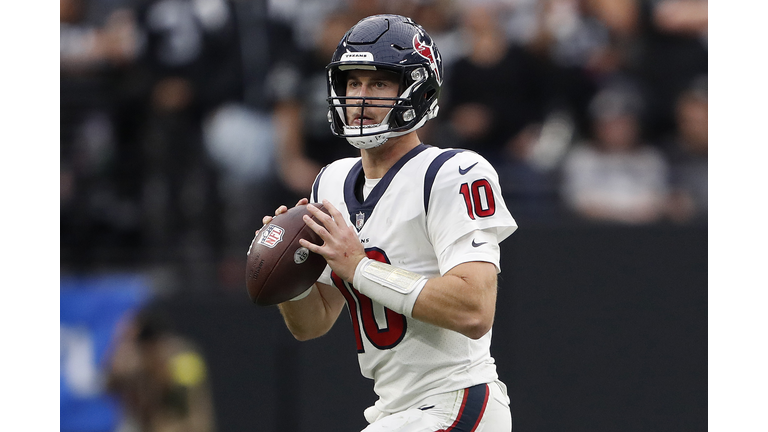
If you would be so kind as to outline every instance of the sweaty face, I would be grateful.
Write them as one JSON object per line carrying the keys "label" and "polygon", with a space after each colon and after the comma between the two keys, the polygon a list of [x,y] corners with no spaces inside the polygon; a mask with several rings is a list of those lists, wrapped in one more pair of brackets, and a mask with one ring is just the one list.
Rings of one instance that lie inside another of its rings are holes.
{"label": "sweaty face", "polygon": [[[381,70],[350,70],[347,75],[346,86],[346,96],[359,97],[385,97],[394,98],[399,96],[399,76],[393,72]],[[382,122],[394,104],[392,101],[372,100],[365,99],[365,107],[346,107],[346,121],[349,126],[374,125]],[[353,104],[360,104],[362,99],[349,98],[346,103]],[[371,107],[367,105],[387,105],[387,107]]]}

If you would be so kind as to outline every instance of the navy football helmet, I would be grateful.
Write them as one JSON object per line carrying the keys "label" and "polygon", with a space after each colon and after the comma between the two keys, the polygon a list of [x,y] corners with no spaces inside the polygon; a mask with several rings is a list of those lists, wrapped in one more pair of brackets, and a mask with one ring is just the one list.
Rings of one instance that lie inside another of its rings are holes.
{"label": "navy football helmet", "polygon": [[[409,18],[397,15],[376,15],[362,19],[344,35],[332,57],[331,63],[327,66],[329,111],[328,116],[332,132],[337,136],[343,136],[355,147],[365,149],[376,147],[386,142],[389,138],[403,135],[418,129],[428,120],[436,117],[438,110],[438,99],[443,78],[442,58],[433,41],[424,29]],[[400,78],[399,98],[371,97],[345,97],[346,87],[346,71],[353,69],[377,70],[381,69],[397,73]],[[346,107],[392,107],[381,124],[352,126],[347,125],[345,111]]]}

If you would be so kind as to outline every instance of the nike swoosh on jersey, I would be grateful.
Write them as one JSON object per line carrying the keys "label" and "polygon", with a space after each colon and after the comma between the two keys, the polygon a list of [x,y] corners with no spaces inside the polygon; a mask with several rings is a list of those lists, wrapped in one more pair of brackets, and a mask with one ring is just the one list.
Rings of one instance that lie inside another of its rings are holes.
{"label": "nike swoosh on jersey", "polygon": [[478,162],[477,162],[464,169],[462,169],[459,165],[459,171],[460,175],[464,175],[468,172],[475,166],[476,166]]}
{"label": "nike swoosh on jersey", "polygon": [[473,238],[472,242],[472,246],[474,247],[478,247],[483,245],[487,243],[488,242],[483,242],[477,243]]}

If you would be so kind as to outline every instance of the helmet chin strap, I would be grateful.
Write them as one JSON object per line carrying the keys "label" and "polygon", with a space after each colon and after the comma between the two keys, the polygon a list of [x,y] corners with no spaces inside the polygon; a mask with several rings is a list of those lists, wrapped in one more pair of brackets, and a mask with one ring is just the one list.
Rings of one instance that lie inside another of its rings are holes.
{"label": "helmet chin strap", "polygon": [[[392,138],[405,135],[419,129],[428,119],[426,115],[424,118],[411,128],[407,130],[398,132],[389,131],[374,135],[364,136],[345,136],[348,142],[353,146],[359,149],[371,149],[382,145],[387,142],[389,138]],[[388,114],[383,123],[381,124],[386,124],[389,114]]]}
{"label": "helmet chin strap", "polygon": [[[385,143],[392,135],[386,131],[389,120],[394,109],[390,109],[390,110],[382,121],[379,124],[367,126],[372,129],[384,128],[384,132],[379,134],[363,136],[355,136],[355,133],[359,133],[363,130],[363,126],[357,127],[344,125],[345,136],[348,142],[355,147],[359,149],[368,149],[377,147]],[[363,113],[365,109],[365,106],[363,106]]]}
{"label": "helmet chin strap", "polygon": [[346,137],[347,141],[356,148],[361,149],[370,149],[378,147],[384,144],[389,138],[383,135],[389,135],[385,133],[385,134],[374,135],[370,136],[358,137]]}

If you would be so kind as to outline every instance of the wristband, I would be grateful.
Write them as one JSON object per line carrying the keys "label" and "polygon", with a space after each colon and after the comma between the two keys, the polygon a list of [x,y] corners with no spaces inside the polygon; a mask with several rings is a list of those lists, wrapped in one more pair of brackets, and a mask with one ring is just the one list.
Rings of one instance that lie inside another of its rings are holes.
{"label": "wristband", "polygon": [[391,310],[411,318],[414,305],[427,280],[424,276],[384,263],[367,258],[363,258],[357,265],[353,279],[353,285],[361,293],[383,305]]}

